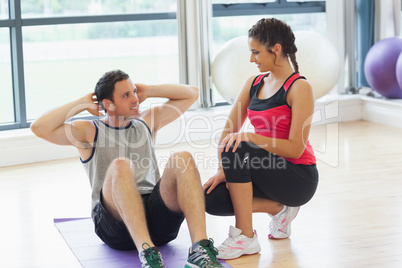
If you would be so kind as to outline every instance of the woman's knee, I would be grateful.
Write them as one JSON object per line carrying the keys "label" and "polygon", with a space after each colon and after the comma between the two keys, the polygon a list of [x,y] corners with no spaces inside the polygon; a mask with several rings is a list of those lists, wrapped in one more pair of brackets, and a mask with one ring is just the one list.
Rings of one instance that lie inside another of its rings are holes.
{"label": "woman's knee", "polygon": [[232,203],[230,198],[230,194],[227,188],[225,183],[218,184],[209,194],[205,193],[207,192],[209,188],[205,190],[204,194],[205,202],[205,208],[207,213],[212,215],[221,216],[232,216],[234,215],[234,211]]}
{"label": "woman's knee", "polygon": [[232,144],[228,151],[222,151],[221,156],[222,164],[224,164],[227,166],[233,166],[235,163],[244,161],[244,160],[250,153],[250,145],[246,142],[240,142],[240,143],[235,152],[233,152],[233,150],[234,144]]}

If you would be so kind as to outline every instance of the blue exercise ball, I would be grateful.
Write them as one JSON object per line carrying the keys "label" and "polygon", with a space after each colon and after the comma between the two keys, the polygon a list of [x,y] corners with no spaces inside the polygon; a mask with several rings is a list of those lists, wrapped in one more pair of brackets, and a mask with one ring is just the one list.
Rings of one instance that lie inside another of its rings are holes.
{"label": "blue exercise ball", "polygon": [[389,98],[402,98],[402,90],[398,83],[397,79],[396,66],[398,58],[402,51],[402,37],[391,37],[379,41],[374,44],[367,53],[364,65],[364,71],[368,84],[377,92],[383,96]]}

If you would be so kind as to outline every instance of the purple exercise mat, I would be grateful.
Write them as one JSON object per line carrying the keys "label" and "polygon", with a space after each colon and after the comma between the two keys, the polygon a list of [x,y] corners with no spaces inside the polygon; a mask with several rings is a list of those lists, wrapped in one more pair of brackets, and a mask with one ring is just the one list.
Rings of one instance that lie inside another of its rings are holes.
{"label": "purple exercise mat", "polygon": [[[136,250],[126,251],[122,251],[111,249],[98,238],[94,232],[91,218],[70,218],[68,219],[54,219],[55,225],[74,254],[80,263],[84,268],[91,267],[103,267],[107,268],[116,267],[122,268],[127,267],[141,267],[137,252]],[[184,267],[187,258],[188,250],[190,243],[189,235],[181,230],[177,238],[166,246],[158,247],[163,257],[166,268],[173,268]],[[232,267],[225,262],[220,260],[224,267]]]}

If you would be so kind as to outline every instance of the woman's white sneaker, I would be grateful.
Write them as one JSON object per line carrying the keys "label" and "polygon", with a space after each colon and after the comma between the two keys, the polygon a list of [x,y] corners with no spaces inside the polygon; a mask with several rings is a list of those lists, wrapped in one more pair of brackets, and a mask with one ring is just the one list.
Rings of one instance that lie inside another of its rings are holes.
{"label": "woman's white sneaker", "polygon": [[230,226],[229,231],[229,237],[217,248],[219,252],[216,258],[223,259],[234,259],[239,257],[243,255],[248,255],[255,254],[261,251],[261,249],[256,231],[254,229],[254,234],[253,239],[241,234],[243,232],[239,229],[233,226]]}
{"label": "woman's white sneaker", "polygon": [[267,238],[274,239],[283,239],[288,238],[291,234],[291,223],[294,219],[299,211],[300,207],[290,207],[284,206],[283,210],[273,217],[269,225],[270,233]]}

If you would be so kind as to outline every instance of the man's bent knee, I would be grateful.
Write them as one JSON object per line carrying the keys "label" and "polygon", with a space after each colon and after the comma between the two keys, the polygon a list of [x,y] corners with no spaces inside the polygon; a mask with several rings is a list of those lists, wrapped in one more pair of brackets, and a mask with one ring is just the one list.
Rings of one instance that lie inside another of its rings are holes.
{"label": "man's bent knee", "polygon": [[[133,163],[129,159],[122,157],[113,160],[109,166],[109,167],[106,174],[105,181],[104,185],[109,183],[113,181],[118,178],[124,178],[128,177],[133,178],[134,176],[134,167]],[[128,174],[129,176],[126,175]]]}
{"label": "man's bent knee", "polygon": [[125,171],[128,169],[133,170],[133,163],[128,158],[120,157],[121,158],[114,159],[111,163],[109,167],[109,169],[113,169],[113,170],[118,172],[121,171]]}
{"label": "man's bent knee", "polygon": [[182,173],[186,172],[189,168],[196,169],[195,161],[194,161],[193,157],[190,152],[184,151],[180,151],[182,152],[177,152],[171,155],[170,159],[169,160],[170,168],[176,169],[181,171]]}

